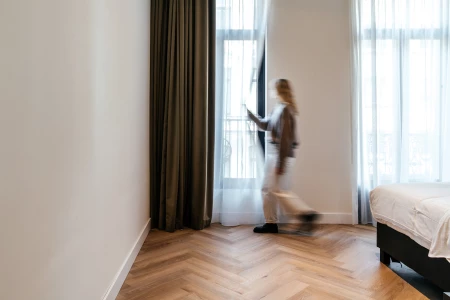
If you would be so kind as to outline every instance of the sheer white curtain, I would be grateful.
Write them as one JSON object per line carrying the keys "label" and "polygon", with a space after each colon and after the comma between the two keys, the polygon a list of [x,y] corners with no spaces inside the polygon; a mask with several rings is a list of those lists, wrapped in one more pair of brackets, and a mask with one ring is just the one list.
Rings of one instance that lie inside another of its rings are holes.
{"label": "sheer white curtain", "polygon": [[354,0],[352,4],[353,32],[354,101],[353,110],[355,152],[357,157],[360,223],[372,223],[369,202],[369,192],[378,185],[402,182],[423,182],[446,181],[450,180],[450,122],[450,98],[449,31],[450,23],[449,0]]}
{"label": "sheer white curtain", "polygon": [[257,78],[264,48],[267,11],[269,7],[269,0],[217,0],[216,7],[216,113],[214,193],[213,214],[212,222],[219,222],[226,226],[233,226],[241,224],[256,224],[264,221],[260,189],[263,175],[264,157],[255,125],[248,121],[244,104],[252,111],[257,111]]}

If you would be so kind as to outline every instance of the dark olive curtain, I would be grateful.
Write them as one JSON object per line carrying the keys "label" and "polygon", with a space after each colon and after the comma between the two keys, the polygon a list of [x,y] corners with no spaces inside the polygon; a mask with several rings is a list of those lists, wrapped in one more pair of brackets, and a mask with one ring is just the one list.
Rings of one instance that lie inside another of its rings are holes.
{"label": "dark olive curtain", "polygon": [[150,203],[152,227],[172,232],[185,226],[195,229],[202,229],[210,224],[212,213],[214,151],[215,39],[215,0],[151,0],[150,107]]}

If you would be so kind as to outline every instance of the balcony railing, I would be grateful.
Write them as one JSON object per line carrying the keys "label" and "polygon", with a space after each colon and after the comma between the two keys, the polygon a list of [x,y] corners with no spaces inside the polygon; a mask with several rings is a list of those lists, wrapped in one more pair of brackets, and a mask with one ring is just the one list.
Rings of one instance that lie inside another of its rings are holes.
{"label": "balcony railing", "polygon": [[433,141],[430,141],[429,136],[425,134],[410,134],[408,137],[408,143],[407,147],[408,159],[406,162],[400,155],[402,146],[395,142],[394,135],[390,133],[382,133],[377,135],[377,141],[376,158],[374,151],[375,134],[366,134],[366,141],[368,165],[368,172],[370,176],[374,176],[374,167],[376,166],[377,176],[380,181],[388,180],[389,181],[399,175],[398,173],[402,163],[407,163],[408,177],[411,181],[422,181],[437,180],[439,172],[439,164],[431,158],[437,156],[432,154],[437,147],[433,145]]}
{"label": "balcony railing", "polygon": [[223,174],[224,178],[245,179],[256,178],[256,161],[255,152],[259,142],[257,132],[258,131],[256,125],[245,117],[228,116],[224,121],[222,154],[223,160]]}

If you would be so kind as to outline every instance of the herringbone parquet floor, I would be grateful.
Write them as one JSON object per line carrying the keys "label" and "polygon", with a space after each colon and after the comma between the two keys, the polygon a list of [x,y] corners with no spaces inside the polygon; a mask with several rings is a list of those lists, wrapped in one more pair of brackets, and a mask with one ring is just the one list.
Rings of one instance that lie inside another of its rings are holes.
{"label": "herringbone parquet floor", "polygon": [[371,226],[321,225],[313,236],[303,236],[290,232],[291,228],[287,224],[279,234],[254,234],[251,226],[224,227],[214,223],[210,228],[201,231],[185,230],[170,233],[152,230],[146,240],[117,298],[119,300],[150,299],[389,299],[427,299],[425,297],[385,266],[379,263],[378,252],[376,245],[375,231]]}

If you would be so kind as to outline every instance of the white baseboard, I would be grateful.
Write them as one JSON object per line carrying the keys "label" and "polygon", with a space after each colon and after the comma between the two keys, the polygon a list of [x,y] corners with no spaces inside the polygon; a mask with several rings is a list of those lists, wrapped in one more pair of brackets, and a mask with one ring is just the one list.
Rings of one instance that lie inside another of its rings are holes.
{"label": "white baseboard", "polygon": [[130,251],[115,277],[113,282],[103,298],[103,300],[114,300],[117,296],[136,258],[150,230],[151,219],[149,219],[142,230],[136,241],[134,245]]}
{"label": "white baseboard", "polygon": [[[318,221],[319,224],[354,224],[353,221],[353,217],[352,213],[324,213],[320,212],[321,217]],[[299,223],[293,218],[288,217],[290,216],[283,217],[285,216],[280,216],[280,223]]]}
{"label": "white baseboard", "polygon": [[323,224],[354,224],[353,219],[353,214],[351,213],[321,213],[322,216],[318,223]]}

